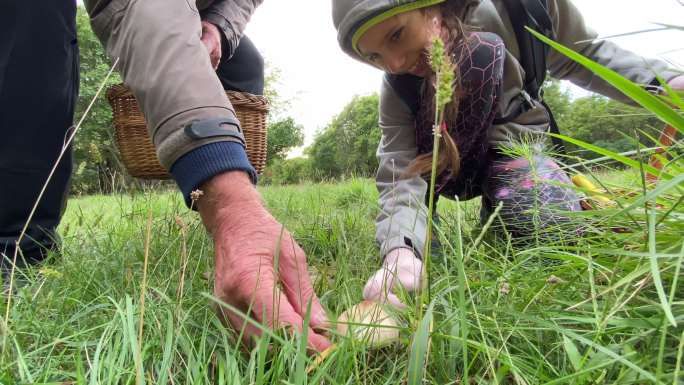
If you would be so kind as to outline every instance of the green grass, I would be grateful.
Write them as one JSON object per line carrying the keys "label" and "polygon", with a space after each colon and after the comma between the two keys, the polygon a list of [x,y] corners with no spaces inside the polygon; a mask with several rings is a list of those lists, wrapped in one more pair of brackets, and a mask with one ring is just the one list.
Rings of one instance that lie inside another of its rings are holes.
{"label": "green grass", "polygon": [[[211,293],[212,246],[195,213],[186,210],[176,193],[148,193],[131,196],[94,196],[71,200],[60,230],[64,238],[63,255],[41,269],[26,271],[25,285],[14,297],[2,365],[3,383],[42,383],[74,381],[80,384],[290,384],[394,384],[406,382],[409,366],[417,364],[410,354],[413,332],[419,329],[423,343],[431,326],[430,350],[424,349],[425,383],[460,383],[465,364],[471,383],[502,384],[684,383],[684,376],[674,380],[684,321],[684,292],[675,281],[684,257],[680,234],[655,233],[654,252],[649,251],[646,230],[623,234],[612,232],[591,215],[582,220],[593,224],[575,244],[540,244],[523,248],[486,235],[478,245],[472,243],[479,234],[477,201],[457,205],[440,199],[443,254],[433,258],[431,309],[424,315],[432,317],[431,324],[417,317],[414,305],[402,315],[402,342],[381,350],[370,350],[361,344],[335,336],[340,348],[316,370],[304,377],[298,341],[288,337],[268,336],[250,352],[237,347],[234,334],[219,324],[206,293]],[[377,194],[370,180],[353,180],[339,184],[263,188],[265,204],[294,234],[306,252],[315,273],[315,289],[332,318],[360,300],[364,282],[380,264],[373,236]],[[148,211],[153,217],[142,341],[137,340],[146,228]],[[653,257],[659,267],[660,279],[677,327],[669,324],[653,283],[651,265]],[[458,299],[459,273],[455,250],[450,249],[461,241],[465,258],[465,303]],[[188,253],[182,292],[180,288],[184,246]],[[457,240],[453,230],[458,222],[463,223],[463,240]],[[641,221],[623,224],[635,230],[647,225]],[[185,236],[178,223],[188,227]]]}

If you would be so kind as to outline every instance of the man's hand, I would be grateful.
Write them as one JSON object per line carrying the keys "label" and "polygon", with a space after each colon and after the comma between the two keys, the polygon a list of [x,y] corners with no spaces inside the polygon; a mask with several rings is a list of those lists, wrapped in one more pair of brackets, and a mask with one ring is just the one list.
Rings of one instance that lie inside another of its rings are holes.
{"label": "man's hand", "polygon": [[399,248],[391,251],[386,255],[382,266],[366,283],[363,293],[364,299],[376,301],[382,303],[388,302],[401,310],[406,307],[399,299],[394,291],[401,289],[411,292],[419,292],[423,284],[423,264],[421,260],[416,257],[412,250],[405,248]]}
{"label": "man's hand", "polygon": [[[198,202],[198,208],[205,226],[213,237],[215,246],[215,296],[272,328],[289,327],[301,331],[309,302],[311,302],[311,315],[308,333],[309,347],[321,352],[331,345],[328,339],[315,331],[327,328],[327,317],[313,290],[307,267],[306,256],[286,229],[265,210],[258,194],[243,171],[233,171],[218,175],[202,185],[203,195]],[[253,325],[246,323],[242,317],[223,307],[220,312],[224,321],[228,321],[237,331],[244,327],[246,340],[255,335],[260,335],[260,330]]]}
{"label": "man's hand", "polygon": [[201,41],[205,46],[208,52],[211,63],[215,71],[217,69],[220,62],[222,53],[221,40],[221,33],[216,25],[205,21],[201,21],[202,29]]}

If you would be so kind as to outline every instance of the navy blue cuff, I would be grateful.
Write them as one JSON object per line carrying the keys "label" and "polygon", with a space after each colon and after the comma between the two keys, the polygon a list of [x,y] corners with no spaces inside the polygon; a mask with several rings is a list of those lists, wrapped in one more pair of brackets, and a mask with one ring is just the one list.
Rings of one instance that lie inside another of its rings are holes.
{"label": "navy blue cuff", "polygon": [[257,180],[256,171],[249,161],[244,147],[241,143],[230,141],[222,141],[201,146],[185,154],[176,161],[172,166],[170,171],[181,191],[185,200],[186,206],[191,207],[191,202],[190,193],[199,188],[200,185],[214,176],[227,171],[241,170],[247,173],[250,177],[252,183],[256,184]]}

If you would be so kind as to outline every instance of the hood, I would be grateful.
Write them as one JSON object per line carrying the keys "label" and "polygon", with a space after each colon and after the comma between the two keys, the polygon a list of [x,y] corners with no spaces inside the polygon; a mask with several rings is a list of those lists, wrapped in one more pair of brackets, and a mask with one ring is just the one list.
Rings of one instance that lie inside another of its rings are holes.
{"label": "hood", "polygon": [[441,3],[447,0],[332,0],[333,23],[338,33],[338,42],[343,51],[354,58],[364,61],[357,50],[356,44],[361,36],[371,27],[391,17],[404,12]]}

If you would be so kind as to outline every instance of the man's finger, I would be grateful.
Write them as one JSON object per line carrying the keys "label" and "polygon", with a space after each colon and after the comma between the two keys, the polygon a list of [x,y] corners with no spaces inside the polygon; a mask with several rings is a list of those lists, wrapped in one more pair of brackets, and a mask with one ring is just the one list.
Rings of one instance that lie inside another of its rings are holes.
{"label": "man's finger", "polygon": [[306,257],[303,251],[293,240],[289,239],[288,242],[284,242],[279,265],[280,269],[280,276],[283,288],[286,295],[295,312],[302,318],[306,317],[309,302],[311,302],[310,319],[310,324],[313,329],[322,330],[327,330],[330,326],[327,316],[316,295],[313,289],[307,266]]}
{"label": "man's finger", "polygon": [[[271,293],[262,295],[255,298],[255,304],[261,304],[261,309],[277,309],[276,313],[266,311],[262,311],[260,315],[256,313],[256,309],[253,310],[256,318],[266,322],[271,329],[283,327],[290,327],[299,332],[303,331],[303,321],[301,317],[294,309],[285,294],[276,288],[274,292],[275,296]],[[318,351],[324,350],[331,345],[330,341],[322,335],[315,333],[310,326],[308,329],[308,339],[307,343],[309,347]],[[269,304],[270,299],[275,299]]]}
{"label": "man's finger", "polygon": [[214,69],[216,69],[220,62],[221,55],[221,51],[220,42],[217,42],[213,37],[213,36],[203,31],[203,33],[200,39],[209,53],[210,61]]}
{"label": "man's finger", "polygon": [[242,341],[249,350],[253,347],[253,337],[261,336],[262,332],[261,330],[246,320],[244,314],[238,314],[224,307],[220,307],[216,310],[223,323],[229,322],[230,326],[239,334],[242,334]]}
{"label": "man's finger", "polygon": [[325,336],[318,334],[310,328],[308,330],[308,346],[318,352],[322,352],[329,348],[332,344]]}

